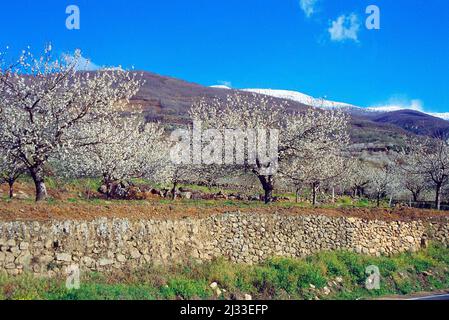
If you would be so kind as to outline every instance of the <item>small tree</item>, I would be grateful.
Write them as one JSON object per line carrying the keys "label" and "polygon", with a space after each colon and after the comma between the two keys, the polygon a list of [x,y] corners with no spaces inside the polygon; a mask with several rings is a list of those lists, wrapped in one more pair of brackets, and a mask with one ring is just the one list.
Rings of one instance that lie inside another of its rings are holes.
{"label": "small tree", "polygon": [[296,190],[296,198],[298,199],[299,190],[305,185],[310,185],[312,192],[312,203],[315,207],[317,203],[317,194],[320,187],[323,183],[331,184],[341,178],[347,171],[347,166],[348,160],[342,154],[341,148],[344,146],[337,145],[337,150],[327,150],[324,152],[318,151],[320,152],[314,154],[312,149],[309,154],[311,161],[299,160],[297,159],[285,165],[282,169],[282,175],[291,180]]}
{"label": "small tree", "polygon": [[75,150],[68,150],[62,154],[60,161],[63,165],[62,170],[71,175],[87,177],[102,177],[102,182],[107,188],[107,195],[110,196],[112,184],[135,178],[140,178],[156,171],[159,166],[165,161],[164,155],[166,149],[163,136],[164,132],[163,128],[157,123],[143,123],[139,115],[134,115],[84,126],[77,134],[77,141],[83,141],[83,145]]}
{"label": "small tree", "polygon": [[392,163],[384,163],[379,166],[374,167],[366,173],[369,175],[370,179],[369,187],[375,195],[377,206],[380,207],[382,197],[389,193],[392,195],[395,189],[398,185],[397,177],[395,171],[395,169]]}
{"label": "small tree", "polygon": [[69,148],[73,150],[84,145],[84,141],[79,141],[76,133],[84,126],[96,123],[105,123],[119,116],[118,113],[124,110],[130,99],[139,89],[141,82],[137,79],[137,75],[122,70],[108,71],[101,71],[93,73],[77,72],[82,61],[80,51],[74,52],[74,58],[62,60],[54,59],[51,53],[51,46],[48,46],[40,57],[35,58],[31,52],[24,52],[14,64],[6,66],[0,65],[0,140],[0,148],[10,151],[12,156],[22,161],[33,179],[36,189],[36,201],[42,201],[48,196],[45,181],[44,165],[52,158],[58,155],[61,150]]}
{"label": "small tree", "polygon": [[359,196],[363,196],[365,190],[371,181],[372,178],[370,174],[369,174],[372,168],[367,162],[360,159],[355,160],[349,163],[348,175],[345,177],[345,181],[352,191],[355,198]]}
{"label": "small tree", "polygon": [[247,147],[257,150],[267,150],[267,142],[262,138],[267,138],[269,132],[270,146],[268,147],[273,152],[273,142],[277,142],[276,152],[267,156],[266,152],[258,152],[254,154],[240,150],[240,154],[244,157],[244,164],[234,165],[234,171],[250,172],[256,176],[260,182],[265,194],[265,204],[272,201],[275,182],[279,174],[278,170],[283,164],[296,160],[308,159],[308,152],[312,146],[314,150],[327,150],[336,144],[344,144],[349,138],[347,131],[348,118],[346,114],[340,111],[325,111],[311,108],[300,112],[291,112],[287,109],[286,104],[265,96],[234,94],[227,97],[226,101],[214,100],[210,102],[202,101],[192,107],[190,113],[193,120],[200,121],[208,128],[212,128],[224,133],[228,128],[247,133],[252,130],[258,132],[256,140],[246,137],[245,142]]}
{"label": "small tree", "polygon": [[[175,131],[167,144],[166,153],[164,157],[168,160],[159,169],[153,180],[170,185],[172,199],[175,200],[177,195],[177,191],[180,184],[185,182],[194,183],[198,183],[203,182],[210,188],[212,184],[220,175],[221,167],[213,164],[195,164],[193,160],[194,156],[191,152],[194,142],[191,138],[186,145],[189,150],[188,154],[184,154],[181,149],[177,147],[180,137],[177,136]],[[186,135],[190,135],[187,132]]]}
{"label": "small tree", "polygon": [[19,160],[8,155],[8,153],[3,151],[0,155],[0,183],[6,182],[9,187],[9,197],[11,200],[14,196],[14,185],[18,178],[26,172],[26,168],[23,163]]}
{"label": "small tree", "polygon": [[168,183],[171,187],[171,194],[172,200],[175,200],[177,195],[177,191],[180,184],[190,179],[195,179],[198,172],[194,167],[189,165],[175,164],[169,162],[163,169],[163,173],[159,173],[156,179],[164,183]]}
{"label": "small tree", "polygon": [[171,195],[173,200],[176,199],[178,188],[181,183],[204,183],[210,190],[219,177],[222,177],[225,173],[226,168],[213,165],[202,165],[184,164],[180,163],[176,164],[170,161],[165,163],[165,164],[156,175],[155,181],[156,180],[163,183],[169,183],[171,187]]}
{"label": "small tree", "polygon": [[439,139],[432,139],[429,138],[421,140],[411,140],[408,145],[409,145],[408,149],[404,151],[402,155],[406,160],[405,160],[411,173],[420,175],[430,182],[432,184],[435,191],[435,207],[440,211],[441,199],[441,195],[443,188],[449,183],[449,146],[447,141]]}
{"label": "small tree", "polygon": [[427,189],[428,185],[428,183],[425,178],[422,174],[416,173],[411,170],[401,170],[403,187],[411,193],[414,202],[418,202],[421,198],[421,194]]}

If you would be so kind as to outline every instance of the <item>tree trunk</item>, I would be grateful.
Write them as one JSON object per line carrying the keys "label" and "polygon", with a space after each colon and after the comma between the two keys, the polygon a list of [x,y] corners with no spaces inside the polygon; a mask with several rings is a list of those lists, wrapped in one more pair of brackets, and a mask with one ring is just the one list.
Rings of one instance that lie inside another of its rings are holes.
{"label": "tree trunk", "polygon": [[45,200],[48,196],[47,190],[45,185],[43,169],[41,166],[31,168],[30,173],[32,178],[34,182],[36,190],[36,200],[37,202]]}
{"label": "tree trunk", "polygon": [[111,182],[107,182],[106,185],[106,196],[107,200],[110,200],[111,199],[112,191],[112,184]]}
{"label": "tree trunk", "polygon": [[176,195],[177,183],[175,183],[177,182],[173,183],[173,187],[171,193],[172,191],[172,200],[176,200]]}
{"label": "tree trunk", "polygon": [[312,186],[312,202],[313,206],[316,206],[317,200],[317,191],[318,185],[317,183],[313,183]]}
{"label": "tree trunk", "polygon": [[113,190],[115,186],[116,189],[118,181],[113,179],[109,174],[105,173],[103,173],[103,185],[106,186],[106,196],[107,200],[109,200],[113,198],[116,191],[117,190]]}
{"label": "tree trunk", "polygon": [[332,187],[332,203],[335,203],[335,187]]}
{"label": "tree trunk", "polygon": [[[106,190],[106,194],[107,200],[110,200],[112,197],[114,192],[113,188],[114,186],[114,182],[111,180],[107,180],[106,182],[105,180]],[[115,187],[117,187],[116,185]]]}
{"label": "tree trunk", "polygon": [[418,202],[419,196],[419,192],[412,191],[413,198],[413,202]]}
{"label": "tree trunk", "polygon": [[8,182],[9,188],[9,197],[11,200],[14,196],[14,190],[13,188],[15,181],[10,179]]}
{"label": "tree trunk", "polygon": [[377,207],[380,207],[381,197],[381,193],[378,192],[377,195]]}
{"label": "tree trunk", "polygon": [[258,177],[261,183],[265,194],[264,193],[264,198],[265,204],[268,204],[272,202],[273,200],[273,195],[272,197],[274,186],[274,184],[272,176],[260,176]]}
{"label": "tree trunk", "polygon": [[296,199],[295,198],[296,203],[299,203],[299,197],[300,189],[298,189],[300,188],[296,189],[295,195]]}
{"label": "tree trunk", "polygon": [[269,188],[265,189],[265,193],[264,197],[265,201],[265,204],[268,204],[272,202],[273,201],[273,197],[272,192],[273,194],[273,188],[271,187],[267,187]]}
{"label": "tree trunk", "polygon": [[437,210],[440,210],[441,204],[441,200],[440,200],[442,184],[441,183],[437,183],[436,187],[436,191],[435,206]]}

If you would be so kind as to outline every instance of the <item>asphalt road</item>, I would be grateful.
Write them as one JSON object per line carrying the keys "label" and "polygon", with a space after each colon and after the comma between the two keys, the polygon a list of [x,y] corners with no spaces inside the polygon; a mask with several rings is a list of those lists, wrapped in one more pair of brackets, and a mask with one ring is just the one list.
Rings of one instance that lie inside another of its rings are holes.
{"label": "asphalt road", "polygon": [[420,297],[417,297],[408,299],[406,300],[413,301],[449,301],[449,294],[441,294],[439,295],[432,295]]}

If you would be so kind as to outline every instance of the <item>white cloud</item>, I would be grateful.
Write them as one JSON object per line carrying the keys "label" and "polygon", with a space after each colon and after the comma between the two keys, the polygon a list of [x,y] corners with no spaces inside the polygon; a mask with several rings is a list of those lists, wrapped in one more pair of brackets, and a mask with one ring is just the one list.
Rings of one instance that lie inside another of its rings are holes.
{"label": "white cloud", "polygon": [[446,120],[448,120],[449,122],[449,112],[445,112],[447,113],[428,113],[431,115],[435,117],[440,118]]}
{"label": "white cloud", "polygon": [[378,104],[372,107],[367,108],[372,111],[384,112],[388,112],[404,110],[412,110],[417,111],[439,118],[446,120],[449,120],[449,113],[444,113],[430,112],[426,111],[423,101],[418,99],[414,99],[410,100],[403,96],[394,96],[384,103]]}
{"label": "white cloud", "polygon": [[328,30],[331,40],[341,42],[339,41],[352,40],[358,43],[358,33],[360,29],[360,25],[358,16],[353,13],[349,15],[342,15],[338,17],[336,21],[332,21],[332,26]]}
{"label": "white cloud", "polygon": [[[93,71],[104,70],[113,71],[122,70],[124,69],[120,66],[116,67],[112,66],[100,66],[94,63],[89,59],[82,56],[81,56],[77,59],[77,63],[74,70],[79,71]],[[72,54],[63,53],[60,57],[68,63],[74,63],[75,61],[75,56]]]}
{"label": "white cloud", "polygon": [[[78,61],[76,66],[76,70],[79,71],[95,71],[101,69],[101,67],[91,61],[91,60],[82,56],[78,58]],[[66,61],[67,63],[71,63],[75,62],[75,58],[73,54],[69,54],[66,53],[62,54],[62,59]]]}
{"label": "white cloud", "polygon": [[411,99],[411,100],[404,96],[400,95],[397,95],[392,97],[383,103],[377,104],[369,108],[370,110],[383,111],[389,111],[408,110],[412,110],[417,111],[424,112],[423,102],[418,99]]}
{"label": "white cloud", "polygon": [[232,88],[232,83],[233,82],[224,80],[221,80],[217,81],[218,85],[214,87],[221,87],[228,88]]}
{"label": "white cloud", "polygon": [[319,0],[300,0],[300,6],[303,11],[308,18],[312,16],[315,12],[315,6],[318,1]]}

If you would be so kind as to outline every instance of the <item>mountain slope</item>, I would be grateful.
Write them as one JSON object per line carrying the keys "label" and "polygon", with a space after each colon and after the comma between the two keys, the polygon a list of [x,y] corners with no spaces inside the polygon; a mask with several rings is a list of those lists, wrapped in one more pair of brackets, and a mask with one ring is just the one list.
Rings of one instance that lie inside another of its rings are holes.
{"label": "mountain slope", "polygon": [[[170,127],[184,125],[190,122],[188,111],[192,104],[200,100],[225,99],[227,95],[237,93],[247,95],[251,99],[254,95],[272,93],[271,91],[238,91],[222,86],[213,88],[165,76],[161,76],[153,73],[143,72],[145,83],[132,102],[142,107],[148,121],[160,121]],[[407,135],[422,134],[432,135],[436,132],[446,131],[449,122],[421,113],[410,114],[406,112],[387,113],[371,112],[364,109],[346,104],[320,100],[321,105],[328,108],[339,106],[349,111],[351,118],[351,135],[353,143],[368,146],[373,149],[380,149],[393,146],[402,145]],[[303,110],[310,107],[308,101],[310,96],[298,94],[293,94],[287,91],[278,91],[273,99],[286,103],[288,112]],[[435,126],[435,130],[428,130]]]}
{"label": "mountain slope", "polygon": [[[370,127],[366,120],[372,121],[378,124],[391,125],[402,129],[406,132],[409,132],[414,134],[445,138],[449,137],[449,121],[445,120],[449,118],[449,113],[426,113],[414,110],[408,110],[395,106],[390,106],[366,108],[359,107],[345,103],[331,101],[322,99],[318,99],[300,92],[283,90],[261,89],[244,89],[242,90],[295,101],[327,109],[343,109],[349,112],[353,117],[353,126],[363,128]],[[365,135],[359,135],[360,138]]]}
{"label": "mountain slope", "polygon": [[449,121],[444,120],[418,111],[408,110],[400,110],[382,114],[372,119],[373,122],[387,124],[391,124],[397,126],[415,134],[432,136],[437,137],[449,137]]}
{"label": "mountain slope", "polygon": [[[172,124],[179,124],[188,122],[188,111],[191,106],[202,99],[206,100],[219,99],[223,100],[230,94],[238,92],[232,89],[226,90],[222,87],[217,88],[207,87],[197,84],[177,79],[148,72],[144,72],[143,75],[144,84],[141,89],[133,100],[133,103],[141,106],[145,113],[147,120],[155,120]],[[279,99],[285,101],[289,110],[300,110],[309,107],[293,100]],[[239,93],[252,97],[254,93],[247,92]],[[273,99],[278,100],[278,98]]]}
{"label": "mountain slope", "polygon": [[[391,112],[406,110],[406,108],[397,106],[391,106],[389,105],[385,106],[364,108],[347,103],[331,101],[324,99],[315,98],[306,94],[295,91],[266,89],[242,89],[241,91],[253,92],[279,98],[291,100],[305,104],[325,108],[338,108],[347,110],[353,113],[364,114],[368,116],[371,113],[377,114]],[[439,118],[445,120],[449,120],[449,113],[428,113],[419,111],[430,116]],[[412,110],[416,110],[413,107]]]}

